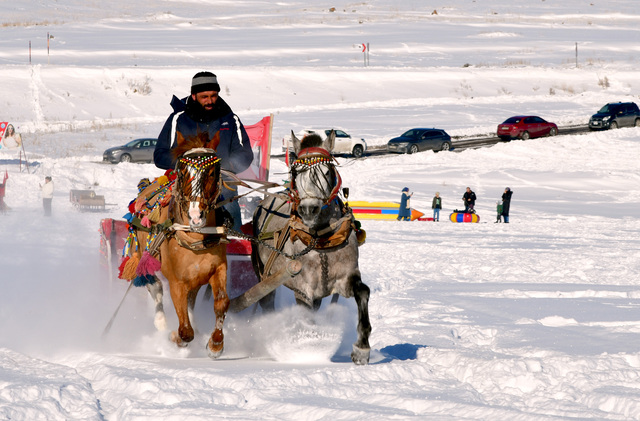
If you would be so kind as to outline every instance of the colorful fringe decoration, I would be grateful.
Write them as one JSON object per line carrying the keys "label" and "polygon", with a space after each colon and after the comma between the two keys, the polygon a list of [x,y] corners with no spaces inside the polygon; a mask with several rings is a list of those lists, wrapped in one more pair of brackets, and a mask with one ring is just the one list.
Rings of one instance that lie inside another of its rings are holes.
{"label": "colorful fringe decoration", "polygon": [[169,190],[165,193],[164,197],[159,198],[158,201],[158,202],[162,208],[168,205],[171,199],[172,195],[172,194],[171,190]]}
{"label": "colorful fringe decoration", "polygon": [[156,239],[158,232],[153,233],[147,237],[144,254],[140,258],[139,243],[133,223],[135,218],[140,218],[140,225],[149,228],[160,221],[162,208],[169,204],[171,197],[171,189],[177,176],[175,170],[167,170],[164,175],[158,177],[152,182],[147,178],[142,178],[138,184],[138,196],[128,204],[129,213],[123,216],[129,224],[129,234],[123,249],[123,259],[119,267],[119,278],[132,281],[133,285],[138,287],[153,284],[157,279],[154,274],[161,269],[161,262],[149,252],[149,245]]}
{"label": "colorful fringe decoration", "polygon": [[140,258],[135,254],[124,264],[122,272],[122,279],[131,280],[135,279],[137,275],[136,271]]}
{"label": "colorful fringe decoration", "polygon": [[135,200],[134,210],[136,214],[137,213],[141,211],[146,204],[147,202],[145,197],[141,196]]}
{"label": "colorful fringe decoration", "polygon": [[164,175],[157,177],[157,182],[162,185],[164,185],[168,183],[169,182],[169,178],[165,175]]}
{"label": "colorful fringe decoration", "polygon": [[154,275],[142,275],[144,276],[139,276],[134,279],[133,281],[133,285],[137,287],[141,287],[145,286],[149,284],[152,284],[156,282],[156,279]]}
{"label": "colorful fringe decoration", "polygon": [[145,189],[151,184],[149,178],[142,178],[139,182],[137,186],[138,190],[138,193],[142,192]]}
{"label": "colorful fringe decoration", "polygon": [[156,223],[159,221],[160,217],[160,206],[158,202],[156,205],[150,213],[149,212],[148,219],[150,221]]}
{"label": "colorful fringe decoration", "polygon": [[123,277],[123,273],[126,263],[130,260],[130,256],[125,256],[121,263],[119,267],[119,271],[118,278],[120,279],[124,279]]}
{"label": "colorful fringe decoration", "polygon": [[152,255],[147,251],[145,251],[137,266],[136,270],[136,274],[139,276],[150,275],[154,274],[161,269],[161,262]]}

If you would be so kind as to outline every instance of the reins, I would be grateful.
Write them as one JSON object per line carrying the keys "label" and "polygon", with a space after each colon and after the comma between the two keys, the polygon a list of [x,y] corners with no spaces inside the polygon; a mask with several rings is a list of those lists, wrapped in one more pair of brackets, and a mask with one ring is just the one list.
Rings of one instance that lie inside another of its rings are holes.
{"label": "reins", "polygon": [[[316,231],[304,225],[295,212],[300,199],[295,186],[295,178],[296,172],[311,170],[322,164],[329,164],[334,176],[334,185],[328,197],[316,198],[322,201],[324,207],[329,206],[338,196],[342,183],[341,177],[335,167],[335,158],[324,148],[311,147],[301,151],[298,158],[292,165],[290,180],[291,186],[288,194],[272,193],[267,190],[274,187],[284,187],[280,184],[260,180],[242,179],[232,172],[222,169],[216,170],[219,177],[217,191],[214,197],[206,202],[205,210],[210,211],[218,209],[249,194],[256,192],[288,201],[292,204],[291,215],[284,229],[276,233],[262,233],[256,238],[233,229],[229,221],[220,226],[206,226],[198,228],[176,222],[155,226],[157,232],[151,248],[155,252],[164,239],[168,237],[175,237],[181,246],[193,250],[203,250],[217,245],[229,236],[250,241],[251,243],[261,245],[272,251],[272,256],[281,255],[289,259],[294,260],[318,248],[322,249],[342,244],[353,228],[353,214],[343,208],[343,215],[339,220],[320,230]],[[213,165],[219,165],[219,160],[216,156],[203,158],[197,154],[214,154],[213,149],[195,148],[184,154],[179,160],[201,173]],[[176,207],[183,210],[177,213],[181,221],[185,203],[195,199],[202,199],[202,189],[204,180],[187,196],[179,188],[173,194]],[[290,240],[300,239],[306,245],[303,250],[297,253],[289,254],[283,251],[285,242]],[[248,189],[246,193],[219,200],[222,185],[231,190],[238,186]],[[190,173],[188,179],[184,171],[178,175],[181,184],[192,182],[195,176]],[[205,235],[205,239],[197,240],[189,237],[186,233],[195,233]],[[274,241],[275,247],[264,241],[275,236],[279,237]],[[259,185],[253,188],[249,183]],[[222,175],[228,180],[223,181]]]}

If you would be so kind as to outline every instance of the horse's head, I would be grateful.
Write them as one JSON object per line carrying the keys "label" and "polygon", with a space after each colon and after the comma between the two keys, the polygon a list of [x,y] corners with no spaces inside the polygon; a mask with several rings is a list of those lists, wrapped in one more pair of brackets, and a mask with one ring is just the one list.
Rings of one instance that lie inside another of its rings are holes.
{"label": "horse's head", "polygon": [[199,228],[206,226],[209,219],[214,217],[213,210],[220,192],[220,160],[217,156],[215,149],[219,142],[219,133],[215,135],[213,139],[208,139],[206,134],[201,134],[193,138],[185,139],[178,132],[178,146],[173,150],[177,157],[176,168],[177,177],[174,189],[174,195],[183,220],[188,219],[190,227]]}
{"label": "horse's head", "polygon": [[300,142],[292,132],[292,139],[297,157],[296,161],[291,165],[291,184],[290,189],[293,202],[293,211],[299,215],[304,224],[314,229],[321,227],[326,222],[322,212],[337,197],[341,184],[341,178],[336,169],[335,161],[330,152],[335,139],[335,132],[332,131],[329,137],[324,142],[319,136],[314,134],[306,136]]}

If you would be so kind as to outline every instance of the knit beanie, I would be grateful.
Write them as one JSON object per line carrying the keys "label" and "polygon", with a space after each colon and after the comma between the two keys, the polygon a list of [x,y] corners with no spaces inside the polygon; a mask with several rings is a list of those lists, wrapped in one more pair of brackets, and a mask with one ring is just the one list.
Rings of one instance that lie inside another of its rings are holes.
{"label": "knit beanie", "polygon": [[220,87],[218,83],[216,75],[210,72],[204,71],[196,74],[192,79],[191,90],[191,94],[196,94],[200,92],[213,91],[220,92]]}

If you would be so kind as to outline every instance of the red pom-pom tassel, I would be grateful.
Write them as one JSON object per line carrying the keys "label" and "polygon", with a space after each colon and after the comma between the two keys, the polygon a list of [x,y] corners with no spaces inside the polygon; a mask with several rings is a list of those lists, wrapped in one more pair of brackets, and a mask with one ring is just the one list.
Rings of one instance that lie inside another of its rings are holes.
{"label": "red pom-pom tassel", "polygon": [[123,276],[123,272],[124,270],[126,265],[130,258],[130,256],[125,256],[121,263],[119,267],[119,271],[118,278],[120,279],[124,279]]}
{"label": "red pom-pom tassel", "polygon": [[161,269],[161,262],[154,257],[147,251],[145,251],[137,266],[136,271],[137,276],[152,275]]}

